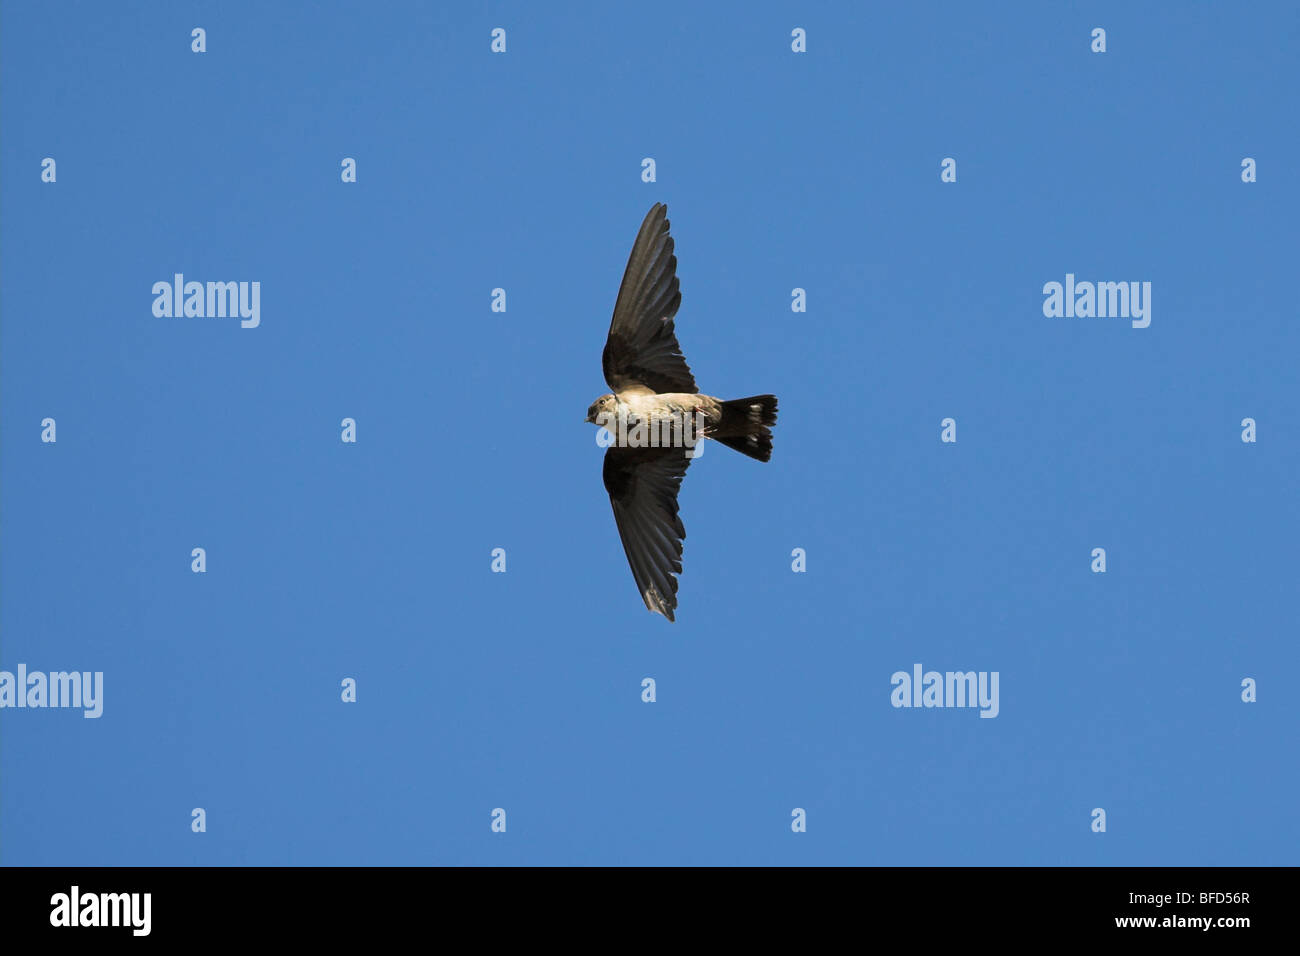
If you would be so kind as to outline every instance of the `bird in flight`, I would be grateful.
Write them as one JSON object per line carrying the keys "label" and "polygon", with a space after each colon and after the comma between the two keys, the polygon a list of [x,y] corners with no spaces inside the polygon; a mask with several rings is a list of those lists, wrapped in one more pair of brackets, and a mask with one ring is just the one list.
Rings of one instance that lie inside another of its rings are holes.
{"label": "bird in flight", "polygon": [[771,427],[777,420],[777,398],[770,394],[726,401],[700,393],[674,333],[674,319],[681,301],[672,237],[664,203],[655,203],[642,222],[620,286],[602,358],[603,374],[612,392],[601,396],[589,407],[586,421],[604,427],[612,440],[604,457],[603,480],[633,577],[648,609],[674,621],[685,529],[678,515],[677,494],[689,463],[699,454],[698,439],[709,437],[761,462],[771,459]]}

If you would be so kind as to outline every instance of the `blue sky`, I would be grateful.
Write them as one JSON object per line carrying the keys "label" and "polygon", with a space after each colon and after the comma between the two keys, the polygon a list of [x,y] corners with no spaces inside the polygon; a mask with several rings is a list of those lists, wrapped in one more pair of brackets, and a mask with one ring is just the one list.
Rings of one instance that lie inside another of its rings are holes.
{"label": "blue sky", "polygon": [[[27,864],[1295,864],[1297,840],[1297,408],[1295,6],[1075,4],[700,5],[322,4],[292,15],[277,4],[5,4],[0,15],[0,404],[0,669],[103,671],[103,716],[53,709],[0,710],[0,863]],[[666,201],[680,258],[679,338],[703,391],[729,398],[773,391],[782,405],[768,465],[711,444],[684,482],[680,503],[687,534],[676,625],[644,610],[621,551],[585,409],[605,388],[598,362],[620,278],[642,215]],[[178,272],[198,281],[259,281],[262,322],[153,316],[151,287]],[[891,707],[891,674],[923,668],[999,673],[1000,710]],[[1151,282],[1151,326],[1114,318],[1045,318],[1044,283],[1082,280]],[[342,158],[357,160],[357,183],[340,182]],[[489,51],[492,28],[507,30],[505,54]],[[1107,52],[1090,52],[1092,28],[1107,30]],[[1241,182],[1242,158],[1257,161],[1258,182]],[[790,51],[793,28],[807,30],[807,53]],[[344,417],[357,421],[357,443],[339,440]],[[191,53],[192,28],[205,28],[207,52]]]}

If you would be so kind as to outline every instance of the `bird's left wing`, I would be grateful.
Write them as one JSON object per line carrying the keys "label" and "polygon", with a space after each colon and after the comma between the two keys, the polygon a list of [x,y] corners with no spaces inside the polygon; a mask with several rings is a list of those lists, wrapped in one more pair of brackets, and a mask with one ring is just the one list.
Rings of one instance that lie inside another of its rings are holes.
{"label": "bird's left wing", "polygon": [[678,514],[677,493],[690,461],[685,448],[623,448],[612,446],[606,452],[603,469],[603,480],[610,497],[621,540],[638,588],[648,608],[674,621],[678,582],[674,575],[681,572],[682,541],[686,534]]}
{"label": "bird's left wing", "polygon": [[654,392],[696,393],[698,389],[675,336],[673,321],[681,300],[673,240],[670,234],[665,204],[656,203],[647,214],[641,226],[627,265],[616,303],[602,359],[604,377],[614,393],[640,386]]}

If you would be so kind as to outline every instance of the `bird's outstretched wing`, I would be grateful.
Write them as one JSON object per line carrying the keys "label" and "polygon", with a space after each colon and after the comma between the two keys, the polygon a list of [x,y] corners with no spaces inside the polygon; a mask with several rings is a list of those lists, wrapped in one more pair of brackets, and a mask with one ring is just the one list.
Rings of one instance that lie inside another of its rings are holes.
{"label": "bird's outstretched wing", "polygon": [[615,393],[641,385],[656,393],[669,392],[696,393],[698,389],[675,336],[673,319],[680,304],[679,282],[676,276],[676,260],[665,205],[656,203],[648,212],[641,226],[618,294],[602,360],[605,379]]}
{"label": "bird's outstretched wing", "polygon": [[682,541],[686,534],[678,513],[677,494],[690,461],[685,448],[623,448],[611,446],[606,452],[603,469],[603,480],[610,497],[621,540],[638,588],[648,608],[673,621],[677,600],[677,574],[681,572]]}

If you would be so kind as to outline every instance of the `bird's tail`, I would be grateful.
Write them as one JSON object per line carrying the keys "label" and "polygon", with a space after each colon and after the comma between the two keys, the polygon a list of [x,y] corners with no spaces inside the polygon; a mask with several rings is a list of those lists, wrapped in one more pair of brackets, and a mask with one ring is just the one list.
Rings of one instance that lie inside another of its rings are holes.
{"label": "bird's tail", "polygon": [[770,460],[772,449],[772,436],[769,426],[776,424],[777,412],[777,398],[770,394],[721,402],[721,419],[706,435],[754,459],[765,462]]}

